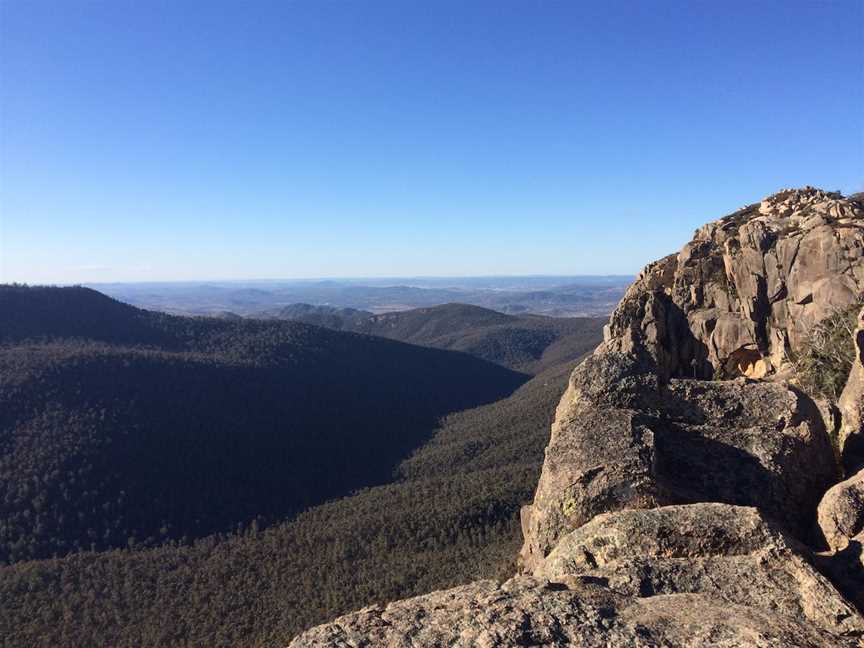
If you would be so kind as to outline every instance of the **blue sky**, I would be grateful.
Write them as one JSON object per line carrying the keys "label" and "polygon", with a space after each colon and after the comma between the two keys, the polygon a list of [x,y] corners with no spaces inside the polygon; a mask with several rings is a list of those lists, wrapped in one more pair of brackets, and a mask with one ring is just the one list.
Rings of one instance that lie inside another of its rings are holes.
{"label": "blue sky", "polygon": [[682,246],[696,227],[783,187],[811,184],[848,193],[864,190],[864,2],[574,2],[401,0],[396,2],[305,0],[290,2],[0,0],[0,281],[65,282],[361,276],[634,273],[647,262]]}

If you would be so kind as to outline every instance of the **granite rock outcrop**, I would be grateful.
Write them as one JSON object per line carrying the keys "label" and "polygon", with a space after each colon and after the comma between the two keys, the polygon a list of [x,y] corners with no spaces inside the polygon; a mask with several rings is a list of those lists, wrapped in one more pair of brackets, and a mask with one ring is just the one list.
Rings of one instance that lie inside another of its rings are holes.
{"label": "granite rock outcrop", "polygon": [[864,302],[864,201],[807,187],[778,193],[701,228],[681,251],[646,266],[613,313],[599,348],[574,371],[558,407],[534,501],[522,509],[523,546],[519,556],[520,573],[505,582],[482,581],[352,613],[301,634],[290,647],[576,646],[763,647],[864,646],[864,473],[855,462],[864,437],[864,310],[852,341],[856,357],[841,397],[832,407],[840,419],[826,429],[824,410],[795,382],[790,361],[804,348],[811,328],[840,310]]}

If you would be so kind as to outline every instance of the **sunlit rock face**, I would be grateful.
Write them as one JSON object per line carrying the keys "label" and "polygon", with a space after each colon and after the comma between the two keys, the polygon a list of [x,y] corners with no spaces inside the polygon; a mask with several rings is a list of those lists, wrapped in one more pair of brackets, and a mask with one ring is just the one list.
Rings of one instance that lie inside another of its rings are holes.
{"label": "sunlit rock face", "polygon": [[801,345],[812,326],[837,310],[861,301],[864,290],[864,206],[859,200],[809,187],[785,190],[698,229],[693,239],[677,253],[647,266],[634,283],[614,313],[606,330],[606,347],[625,352],[642,345],[656,359],[660,375],[703,378],[745,376],[759,379],[777,371]]}
{"label": "sunlit rock face", "polygon": [[533,573],[563,535],[605,512],[700,502],[718,502],[757,507],[804,539],[808,539],[822,493],[840,477],[835,456],[817,408],[808,398],[780,382],[673,380],[663,383],[632,355],[603,351],[585,360],[572,374],[568,388],[560,402],[533,504],[522,509],[523,548],[519,557],[524,570]]}
{"label": "sunlit rock face", "polygon": [[823,575],[805,558],[809,552],[803,545],[755,508],[713,503],[702,503],[645,510],[628,510],[598,515],[590,522],[564,536],[553,551],[535,570],[535,575],[556,582],[568,582],[575,578],[604,583],[615,592],[638,598],[665,595],[690,594],[710,595],[729,604],[771,608],[778,618],[805,619],[813,626],[838,635],[857,635],[864,631],[864,621]]}

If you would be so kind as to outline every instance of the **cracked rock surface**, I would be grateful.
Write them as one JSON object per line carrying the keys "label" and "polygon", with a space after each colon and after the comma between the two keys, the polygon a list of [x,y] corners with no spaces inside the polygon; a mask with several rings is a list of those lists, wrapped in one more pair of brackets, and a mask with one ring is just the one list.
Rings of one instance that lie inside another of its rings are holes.
{"label": "cracked rock surface", "polygon": [[289,648],[425,648],[430,647],[491,648],[506,646],[576,646],[604,648],[645,647],[692,648],[708,646],[774,648],[784,646],[837,648],[859,646],[857,636],[829,633],[804,618],[787,617],[764,608],[726,602],[715,596],[688,593],[660,594],[645,598],[626,597],[591,579],[576,579],[567,586],[527,577],[517,577],[500,584],[493,581],[483,581],[349,614],[302,634],[291,643]]}
{"label": "cracked rock surface", "polygon": [[805,538],[810,535],[816,508],[824,491],[840,477],[832,448],[817,409],[810,400],[782,383],[771,382],[673,380],[662,386],[652,372],[642,371],[632,356],[605,351],[588,359],[575,370],[559,406],[533,504],[522,509],[522,524],[525,541],[520,558],[529,572],[549,553],[563,534],[588,522],[599,513],[685,503],[714,502],[756,506]]}

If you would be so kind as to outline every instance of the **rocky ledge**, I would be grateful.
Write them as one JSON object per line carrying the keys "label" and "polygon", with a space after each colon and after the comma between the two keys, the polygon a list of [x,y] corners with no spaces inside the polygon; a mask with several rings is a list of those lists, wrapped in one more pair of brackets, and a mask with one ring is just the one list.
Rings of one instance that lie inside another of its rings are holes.
{"label": "rocky ledge", "polygon": [[810,187],[784,191],[699,229],[683,250],[646,267],[610,318],[604,342],[574,373],[558,408],[534,502],[522,510],[524,545],[519,557],[521,574],[503,583],[485,581],[353,613],[303,633],[291,647],[574,646],[767,646],[864,646],[864,427],[864,309],[852,340],[856,358],[837,407],[839,419],[825,420],[819,406],[790,379],[789,360],[803,347],[811,327],[836,311],[864,301],[864,204]]}

